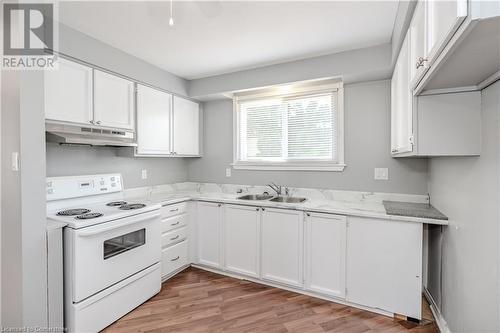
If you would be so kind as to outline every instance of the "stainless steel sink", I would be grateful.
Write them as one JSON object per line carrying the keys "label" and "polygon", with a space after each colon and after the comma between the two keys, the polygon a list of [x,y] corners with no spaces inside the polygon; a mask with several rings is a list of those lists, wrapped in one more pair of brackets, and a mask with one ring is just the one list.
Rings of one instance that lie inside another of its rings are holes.
{"label": "stainless steel sink", "polygon": [[272,195],[262,194],[247,194],[249,195],[244,195],[237,198],[237,199],[246,200],[267,200],[273,197]]}
{"label": "stainless steel sink", "polygon": [[300,203],[306,201],[306,198],[300,197],[290,197],[288,196],[284,197],[280,196],[272,199],[270,201],[276,202],[293,203]]}

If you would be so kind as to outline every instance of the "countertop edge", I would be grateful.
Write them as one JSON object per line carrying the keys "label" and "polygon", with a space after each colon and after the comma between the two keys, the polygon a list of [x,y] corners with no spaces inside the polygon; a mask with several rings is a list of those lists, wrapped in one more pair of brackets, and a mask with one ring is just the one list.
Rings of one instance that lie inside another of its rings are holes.
{"label": "countertop edge", "polygon": [[207,197],[191,195],[193,196],[186,195],[181,197],[169,199],[147,199],[147,200],[161,204],[161,206],[165,206],[182,202],[191,201],[216,202],[256,207],[263,207],[287,209],[291,209],[301,211],[351,216],[382,219],[393,221],[411,222],[416,223],[439,225],[448,225],[450,221],[444,220],[406,216],[388,215],[384,213],[375,212],[350,210],[307,207],[295,204],[274,203],[269,201],[260,201],[256,202],[252,201],[244,202],[238,199],[222,198]]}

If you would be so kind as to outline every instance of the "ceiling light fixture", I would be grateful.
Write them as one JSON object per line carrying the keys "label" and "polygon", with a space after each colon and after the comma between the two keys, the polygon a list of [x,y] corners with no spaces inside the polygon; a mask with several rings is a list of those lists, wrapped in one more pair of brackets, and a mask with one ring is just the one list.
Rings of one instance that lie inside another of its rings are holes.
{"label": "ceiling light fixture", "polygon": [[174,25],[173,14],[173,0],[170,0],[170,13],[169,26],[173,26]]}

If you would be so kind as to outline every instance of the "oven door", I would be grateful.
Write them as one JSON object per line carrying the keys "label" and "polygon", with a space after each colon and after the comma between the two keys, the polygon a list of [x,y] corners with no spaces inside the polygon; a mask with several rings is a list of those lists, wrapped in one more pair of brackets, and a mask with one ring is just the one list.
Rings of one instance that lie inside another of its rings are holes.
{"label": "oven door", "polygon": [[67,240],[70,253],[66,262],[69,270],[72,298],[72,302],[78,302],[158,262],[161,256],[160,229],[160,217],[159,210],[157,210],[77,230],[67,229],[68,235]]}

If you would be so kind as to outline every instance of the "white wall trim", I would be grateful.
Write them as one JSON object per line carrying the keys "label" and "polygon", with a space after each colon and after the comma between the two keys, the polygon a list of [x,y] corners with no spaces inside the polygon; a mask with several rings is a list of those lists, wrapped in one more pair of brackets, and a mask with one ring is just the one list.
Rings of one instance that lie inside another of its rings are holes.
{"label": "white wall trim", "polygon": [[429,291],[428,291],[426,287],[423,287],[424,296],[428,301],[429,302],[431,311],[435,319],[440,332],[443,333],[452,333],[447,323],[441,313],[438,307]]}

